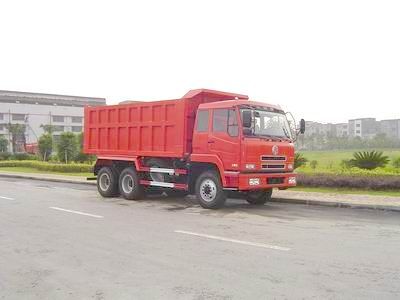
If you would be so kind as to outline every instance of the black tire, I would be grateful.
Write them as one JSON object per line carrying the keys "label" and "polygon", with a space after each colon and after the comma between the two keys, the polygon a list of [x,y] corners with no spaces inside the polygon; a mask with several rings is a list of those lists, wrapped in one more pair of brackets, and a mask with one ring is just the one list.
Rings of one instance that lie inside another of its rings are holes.
{"label": "black tire", "polygon": [[113,168],[109,167],[102,167],[98,173],[97,174],[97,185],[98,191],[102,197],[113,197],[118,195],[118,173]]}
{"label": "black tire", "polygon": [[219,208],[223,206],[226,200],[226,195],[223,189],[220,179],[218,175],[215,171],[205,171],[197,178],[195,189],[196,195],[200,205],[204,208],[209,209],[215,209]]}
{"label": "black tire", "polygon": [[272,198],[272,189],[265,189],[267,190],[263,190],[251,191],[246,194],[246,201],[251,204],[254,205],[263,205]]}
{"label": "black tire", "polygon": [[119,177],[119,189],[121,194],[125,199],[130,200],[138,200],[142,198],[143,196],[143,190],[144,190],[142,185],[140,185],[140,179],[135,169],[131,167],[126,167],[121,173]]}

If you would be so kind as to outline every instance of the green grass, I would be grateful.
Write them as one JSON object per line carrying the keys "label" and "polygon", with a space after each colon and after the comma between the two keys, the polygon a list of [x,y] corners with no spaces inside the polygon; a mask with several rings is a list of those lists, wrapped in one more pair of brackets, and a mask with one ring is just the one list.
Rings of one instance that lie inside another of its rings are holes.
{"label": "green grass", "polygon": [[[375,149],[378,151],[383,151],[384,155],[387,155],[391,161],[389,163],[385,168],[379,168],[371,171],[354,168],[350,170],[343,169],[340,164],[341,164],[342,160],[349,159],[353,159],[353,153],[357,151],[366,151],[364,150],[353,150],[321,151],[298,151],[301,153],[308,159],[307,165],[297,169],[298,173],[343,173],[361,175],[400,175],[400,169],[397,169],[392,166],[392,160],[400,156],[400,150],[386,149]],[[310,166],[310,162],[315,159],[318,163],[317,167],[313,170]]]}
{"label": "green grass", "polygon": [[74,172],[68,173],[63,172],[45,171],[41,171],[33,168],[23,167],[0,167],[0,171],[13,172],[23,173],[46,174],[53,174],[67,176],[92,177],[93,175],[94,177],[93,173],[83,173],[85,172],[79,173],[72,173]]}
{"label": "green grass", "polygon": [[341,188],[316,187],[297,187],[289,189],[294,191],[313,192],[328,193],[341,194],[360,194],[364,195],[383,196],[389,196],[400,197],[400,191],[390,191],[392,190],[385,191],[363,190],[359,189]]}

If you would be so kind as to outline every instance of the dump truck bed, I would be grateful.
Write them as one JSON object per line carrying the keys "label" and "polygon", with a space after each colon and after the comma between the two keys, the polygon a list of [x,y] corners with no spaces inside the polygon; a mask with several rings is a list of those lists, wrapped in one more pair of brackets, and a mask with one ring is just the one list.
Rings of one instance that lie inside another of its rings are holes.
{"label": "dump truck bed", "polygon": [[238,99],[248,99],[247,95],[228,93],[210,90],[201,89],[190,91],[181,99],[146,102],[138,102],[116,105],[85,107],[84,140],[84,152],[90,154],[109,156],[122,156],[126,157],[133,156],[168,157],[175,158],[184,157],[191,153],[192,149],[191,142],[197,108],[202,103]]}

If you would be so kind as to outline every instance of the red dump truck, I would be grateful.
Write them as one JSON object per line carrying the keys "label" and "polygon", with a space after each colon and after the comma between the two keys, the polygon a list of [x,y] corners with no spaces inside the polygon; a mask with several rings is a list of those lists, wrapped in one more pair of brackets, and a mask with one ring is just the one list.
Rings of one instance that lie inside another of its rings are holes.
{"label": "red dump truck", "polygon": [[190,91],[180,99],[148,102],[124,102],[123,104],[91,107],[85,107],[84,138],[84,152],[98,156],[93,172],[97,177],[97,185],[99,193],[106,198],[120,194],[126,199],[140,199],[147,193],[164,192],[171,197],[195,193],[201,206],[205,208],[219,208],[224,204],[227,196],[240,197],[252,204],[264,204],[271,196],[273,188],[285,189],[296,185],[296,176],[294,172],[294,134],[304,133],[304,119],[300,123],[300,128],[293,133],[283,110],[278,106],[252,101],[245,95],[202,89]]}

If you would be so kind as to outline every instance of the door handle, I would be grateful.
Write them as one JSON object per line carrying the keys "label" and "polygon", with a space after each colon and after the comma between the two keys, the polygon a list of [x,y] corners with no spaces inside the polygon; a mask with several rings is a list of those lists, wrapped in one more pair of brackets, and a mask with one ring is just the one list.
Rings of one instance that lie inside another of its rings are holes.
{"label": "door handle", "polygon": [[209,144],[214,143],[216,142],[213,140],[208,140],[208,142]]}

